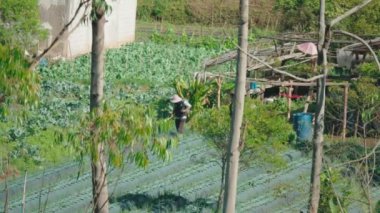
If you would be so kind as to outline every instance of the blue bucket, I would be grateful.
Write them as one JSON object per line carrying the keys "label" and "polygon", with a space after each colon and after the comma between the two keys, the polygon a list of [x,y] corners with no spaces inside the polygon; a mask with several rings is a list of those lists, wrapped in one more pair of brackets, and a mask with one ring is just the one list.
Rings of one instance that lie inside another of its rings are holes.
{"label": "blue bucket", "polygon": [[255,82],[250,82],[250,89],[253,90],[257,89],[258,87],[257,83]]}
{"label": "blue bucket", "polygon": [[313,137],[313,123],[312,125],[313,115],[310,113],[297,113],[293,114],[293,125],[295,132],[296,130],[297,140],[300,141],[306,141],[311,142]]}

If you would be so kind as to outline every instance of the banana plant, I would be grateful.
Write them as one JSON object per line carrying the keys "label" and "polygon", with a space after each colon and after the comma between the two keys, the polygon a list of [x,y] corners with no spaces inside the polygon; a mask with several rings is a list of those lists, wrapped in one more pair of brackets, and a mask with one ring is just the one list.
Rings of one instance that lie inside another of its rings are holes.
{"label": "banana plant", "polygon": [[181,97],[189,101],[192,106],[191,112],[189,116],[189,119],[206,106],[209,101],[210,96],[212,92],[212,85],[207,83],[203,83],[199,81],[194,79],[192,80],[190,79],[186,81],[182,79],[179,80],[175,82],[174,83],[174,87],[176,91],[177,94]]}

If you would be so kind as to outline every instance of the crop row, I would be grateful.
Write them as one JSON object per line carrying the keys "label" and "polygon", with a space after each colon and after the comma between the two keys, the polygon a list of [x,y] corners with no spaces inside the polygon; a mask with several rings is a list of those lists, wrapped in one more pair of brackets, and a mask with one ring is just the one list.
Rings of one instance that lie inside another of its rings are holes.
{"label": "crop row", "polygon": [[[205,149],[209,145],[205,144],[200,144],[191,149],[184,149],[182,153],[175,153],[172,162],[168,165],[158,160],[153,163],[149,166],[147,170],[139,169],[135,171],[128,171],[121,174],[113,174],[109,179],[109,193],[115,196],[122,193],[129,192],[129,187],[133,188],[150,182],[152,178],[154,179],[164,173],[176,168],[182,168],[191,163],[190,156],[195,153],[198,153]],[[48,206],[48,211],[58,212],[63,209],[64,206],[70,209],[81,208],[87,203],[91,200],[91,187],[82,190],[74,196],[77,197],[77,201],[67,198],[63,199],[58,202],[51,203],[55,205]],[[189,148],[193,143],[188,142],[188,143],[185,147]],[[200,142],[198,140],[194,142]],[[65,211],[69,211],[66,208]]]}
{"label": "crop row", "polygon": [[273,175],[272,177],[268,178],[269,182],[263,182],[254,185],[256,186],[247,191],[243,192],[239,191],[239,209],[244,212],[250,209],[257,209],[266,205],[269,203],[272,209],[276,207],[275,203],[274,190],[273,190],[276,185],[290,183],[296,179],[297,177],[310,171],[310,160],[304,159],[300,159],[299,162],[292,165],[287,169]]}
{"label": "crop row", "polygon": [[[30,193],[30,191],[39,190],[45,185],[51,185],[58,182],[63,178],[71,176],[76,171],[78,171],[78,162],[71,162],[52,169],[50,169],[43,173],[32,175],[27,177],[27,189]],[[14,180],[10,180],[7,187],[9,191],[8,198],[10,200],[18,199],[22,194],[24,185],[24,181],[23,177]],[[5,200],[5,193],[0,193],[0,200]],[[0,184],[0,188],[4,188],[4,183]]]}
{"label": "crop row", "polygon": [[[69,164],[64,166],[60,168],[56,168],[46,173],[53,175],[53,171],[57,174],[61,173],[66,174],[61,177],[58,176],[54,178],[52,182],[48,182],[52,180],[52,179],[40,176],[36,176],[29,180],[33,181],[31,182],[28,181],[27,186],[27,205],[31,207],[38,205],[40,197],[44,201],[48,196],[50,200],[54,201],[53,197],[61,196],[65,197],[72,190],[79,190],[90,187],[90,181],[86,182],[90,178],[90,174],[88,170],[77,179],[73,177],[76,175],[69,175],[65,173],[67,168],[70,168]],[[189,148],[191,148],[190,140],[192,140],[195,142],[199,142],[202,139],[192,137],[188,140],[182,141],[180,146],[174,154],[174,160],[181,156],[185,157],[184,153],[188,152]],[[12,198],[18,198],[19,201],[11,202],[10,208],[11,210],[16,207],[21,207],[21,203],[20,199],[22,195],[22,191],[19,191],[18,196]],[[129,172],[137,176],[142,174],[145,172],[143,169],[133,166],[131,166]],[[42,180],[40,179],[45,179],[44,186],[40,185],[31,187],[28,186],[33,183],[37,180]],[[154,160],[150,166],[151,167],[157,167],[157,165],[163,165],[162,161],[158,160]],[[11,184],[10,190],[13,187],[19,188],[23,186],[23,183],[17,180],[18,184]],[[194,150],[205,148],[206,144],[202,148],[202,146]]]}

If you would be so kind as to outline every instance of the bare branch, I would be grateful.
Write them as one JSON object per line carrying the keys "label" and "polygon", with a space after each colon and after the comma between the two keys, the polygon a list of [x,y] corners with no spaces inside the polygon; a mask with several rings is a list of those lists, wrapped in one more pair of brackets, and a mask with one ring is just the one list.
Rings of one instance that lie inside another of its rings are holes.
{"label": "bare branch", "polygon": [[380,63],[378,59],[376,54],[369,44],[363,39],[356,35],[352,33],[347,32],[342,30],[335,30],[332,32],[337,33],[338,33],[346,35],[356,39],[366,46],[373,56],[376,63],[378,67],[378,68],[380,72]]}
{"label": "bare branch", "polygon": [[267,67],[271,69],[275,72],[288,76],[296,80],[306,82],[311,82],[321,78],[323,78],[324,75],[323,74],[312,77],[307,79],[298,77],[285,71],[283,71],[273,67],[267,63],[255,56],[251,54],[250,54],[243,50],[238,46],[236,47],[241,50],[243,53],[247,55],[251,58],[259,62]]}
{"label": "bare branch", "polygon": [[364,0],[362,3],[354,7],[347,11],[342,15],[332,20],[329,25],[332,27],[333,26],[338,23],[342,20],[346,18],[360,10],[360,9],[364,7],[372,1],[373,0]]}
{"label": "bare branch", "polygon": [[372,152],[370,152],[364,156],[360,158],[355,160],[349,161],[339,164],[338,164],[333,167],[339,167],[344,166],[348,164],[359,162],[367,159],[372,155],[375,155],[376,153],[377,148],[380,146],[380,140],[379,140],[376,145],[371,151]]}

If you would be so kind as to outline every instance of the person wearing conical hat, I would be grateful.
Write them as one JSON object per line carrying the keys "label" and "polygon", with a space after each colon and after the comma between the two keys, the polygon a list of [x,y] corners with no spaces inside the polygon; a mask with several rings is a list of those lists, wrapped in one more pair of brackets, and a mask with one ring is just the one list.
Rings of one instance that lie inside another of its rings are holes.
{"label": "person wearing conical hat", "polygon": [[176,94],[171,97],[170,102],[174,104],[173,111],[173,113],[175,121],[175,125],[178,133],[182,134],[184,130],[184,124],[186,123],[187,117],[189,113],[191,108],[191,104],[186,100],[183,99]]}

